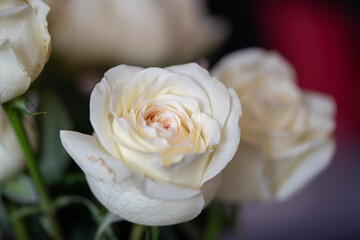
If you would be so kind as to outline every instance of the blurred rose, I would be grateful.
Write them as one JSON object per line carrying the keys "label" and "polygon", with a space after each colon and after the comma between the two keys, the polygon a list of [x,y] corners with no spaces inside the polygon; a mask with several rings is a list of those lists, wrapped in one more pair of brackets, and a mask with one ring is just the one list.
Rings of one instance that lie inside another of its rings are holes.
{"label": "blurred rose", "polygon": [[224,39],[226,32],[224,24],[217,19],[207,16],[203,0],[134,0],[130,1],[120,0],[48,0],[52,10],[50,18],[55,50],[71,60],[84,63],[122,63],[151,66],[163,64],[169,61],[174,62],[192,60],[215,47]]}
{"label": "blurred rose", "polygon": [[64,147],[85,173],[91,189],[100,202],[112,212],[129,221],[146,225],[169,225],[189,220],[197,216],[212,199],[218,190],[221,171],[233,157],[238,146],[240,135],[238,122],[241,115],[240,102],[234,90],[227,88],[198,64],[188,64],[164,68],[151,68],[145,69],[123,65],[113,68],[107,72],[101,82],[97,85],[92,93],[90,103],[90,119],[94,128],[94,136],[67,131],[61,131],[61,137]]}
{"label": "blurred rose", "polygon": [[[25,164],[25,158],[23,152],[16,135],[14,131],[2,106],[0,104],[0,183],[4,182],[15,175],[22,170]],[[31,126],[32,123],[30,119],[26,119],[24,126],[31,142],[33,148],[37,147],[36,146],[36,135]]]}
{"label": "blurred rose", "polygon": [[332,135],[335,125],[334,120],[335,104],[330,97],[317,93],[306,91],[302,91],[297,87],[294,72],[291,66],[278,53],[259,49],[247,49],[230,54],[221,60],[218,65],[214,67],[214,74],[229,87],[233,87],[238,94],[242,104],[243,114],[240,124],[242,131],[241,143],[234,159],[224,171],[224,179],[219,196],[226,200],[236,201],[247,200],[276,200],[285,199],[293,195],[325,168],[329,163],[334,152],[334,143]]}
{"label": "blurred rose", "polygon": [[0,91],[0,103],[3,103],[16,97],[24,93],[29,87],[31,83],[41,72],[48,58],[50,50],[50,36],[47,29],[47,23],[46,18],[49,8],[42,0],[2,0],[0,3]]}

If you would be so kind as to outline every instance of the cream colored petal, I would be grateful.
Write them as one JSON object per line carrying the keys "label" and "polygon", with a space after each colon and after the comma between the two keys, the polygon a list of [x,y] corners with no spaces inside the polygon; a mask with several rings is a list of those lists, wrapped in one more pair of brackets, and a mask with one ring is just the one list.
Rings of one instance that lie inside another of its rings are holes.
{"label": "cream colored petal", "polygon": [[295,194],[303,188],[311,181],[321,172],[327,167],[330,162],[335,151],[335,144],[333,139],[325,139],[323,143],[318,145],[315,145],[311,151],[301,156],[290,172],[283,181],[279,183],[277,189],[276,187],[274,198],[278,200],[283,200],[287,199]]}
{"label": "cream colored petal", "polygon": [[121,65],[114,67],[109,70],[104,74],[105,78],[108,82],[109,85],[111,89],[116,85],[123,82],[132,81],[132,80],[137,73],[143,70],[143,68],[126,65]]}
{"label": "cream colored petal", "polygon": [[87,175],[87,180],[92,191],[99,201],[111,212],[127,220],[138,224],[154,226],[170,225],[191,220],[192,219],[199,215],[204,205],[204,200],[201,193],[199,194],[187,199],[177,200],[165,200],[155,199],[143,194],[136,186],[134,182],[131,178],[118,183],[109,183],[99,181]]}
{"label": "cream colored petal", "polygon": [[99,145],[94,137],[87,135],[75,132],[69,131],[61,131],[60,134],[61,140],[64,147],[69,154],[83,171],[86,174],[98,180],[102,181],[115,182],[119,182],[123,180],[132,174],[131,170],[119,159],[112,156],[102,149]]}
{"label": "cream colored petal", "polygon": [[212,74],[217,77],[229,87],[235,88],[236,90],[244,84],[259,78],[270,78],[280,80],[290,81],[291,82],[296,80],[296,79],[293,67],[279,54],[273,51],[269,51],[259,48],[249,48],[237,51],[236,51],[223,57],[212,69]]}
{"label": "cream colored petal", "polygon": [[[113,121],[112,125],[113,139],[120,144],[134,149],[146,152],[155,152],[163,146],[157,146],[158,149],[152,149],[153,145],[150,144],[144,139],[139,136],[132,127],[130,123],[126,119],[120,118],[118,118]],[[166,142],[165,138],[164,141]]]}
{"label": "cream colored petal", "polygon": [[268,158],[277,154],[281,154],[282,151],[286,151],[287,149],[291,149],[298,144],[299,140],[304,134],[303,132],[297,133],[292,132],[288,131],[274,130],[263,129],[259,127],[258,129],[248,129],[242,126],[240,120],[240,126],[242,130],[242,134],[241,138],[242,140],[256,144],[260,144],[262,146],[264,155]]}
{"label": "cream colored petal", "polygon": [[51,38],[48,28],[47,16],[50,10],[50,7],[42,0],[28,0],[29,4],[36,10],[36,13],[44,42],[45,52],[45,61],[47,61],[48,57],[49,57],[51,48],[50,44]]}
{"label": "cream colored petal", "polygon": [[169,94],[178,95],[184,97],[188,97],[195,98],[198,102],[200,106],[202,112],[206,113],[211,114],[211,109],[209,105],[209,101],[202,87],[197,82],[190,78],[180,72],[177,74],[172,73],[163,69],[153,68],[148,68],[141,72],[135,77],[133,81],[126,83],[126,90],[125,95],[122,100],[127,102],[125,106],[129,106],[138,96],[143,95],[142,98],[145,99],[154,99],[158,96],[161,96],[165,94]]}
{"label": "cream colored petal", "polygon": [[171,94],[165,94],[155,97],[160,100],[173,100],[175,101],[182,106],[182,107],[188,115],[190,117],[193,113],[198,112],[200,107],[198,102],[195,98],[191,97],[180,96]]}
{"label": "cream colored petal", "polygon": [[310,91],[304,91],[304,98],[307,106],[309,110],[309,128],[315,131],[330,132],[334,130],[335,126],[334,116],[336,111],[336,105],[334,99],[327,95]]}
{"label": "cream colored petal", "polygon": [[172,72],[187,76],[199,85],[207,95],[208,99],[210,102],[212,110],[212,113],[209,113],[202,110],[202,112],[207,113],[214,117],[219,123],[222,128],[230,111],[230,98],[228,89],[217,79],[210,76],[209,72],[196,63],[191,63],[189,64],[179,65],[165,68]]}
{"label": "cream colored petal", "polygon": [[222,179],[222,174],[220,173],[202,185],[200,189],[202,193],[205,202],[204,207],[204,208],[212,201],[218,192],[219,190]]}
{"label": "cream colored petal", "polygon": [[112,137],[111,122],[110,117],[111,119],[111,114],[109,110],[110,98],[112,90],[111,86],[105,78],[100,82],[96,85],[91,95],[90,100],[90,120],[93,127],[96,133],[103,148],[112,155],[116,157],[119,157],[117,149]]}
{"label": "cream colored petal", "polygon": [[22,94],[29,88],[31,80],[27,73],[24,69],[12,48],[11,44],[10,44],[9,40],[0,40],[0,70],[1,74],[0,79],[0,103],[6,102]]}
{"label": "cream colored petal", "polygon": [[[173,78],[164,78],[169,74],[163,74],[162,78],[158,78],[149,86],[147,90],[143,89],[147,93],[142,93],[134,88],[138,85],[143,88],[140,80],[132,86],[131,91],[128,85],[124,91],[124,83],[119,84],[114,87],[110,101],[110,111],[114,120],[112,122],[112,129],[113,133],[123,144],[135,149],[154,152],[161,152],[169,147],[170,147],[165,138],[155,139],[156,132],[154,128],[147,127],[142,115],[140,114],[142,108],[150,103],[159,103],[164,104],[168,107],[173,107],[175,112],[179,113],[182,123],[185,124],[185,120],[190,122],[189,117],[192,113],[200,108],[198,102],[195,98],[189,97],[181,97],[174,95],[175,94],[182,94],[181,90],[186,91],[188,96],[196,95],[200,98],[202,96],[206,98],[205,94],[195,90],[203,91],[197,87],[198,86],[190,81],[187,85],[184,83],[179,83],[180,80],[178,75]],[[184,86],[191,86],[193,91],[187,91]],[[174,94],[162,94],[162,91],[168,91],[174,93]],[[179,85],[184,85],[182,89],[178,90],[175,88]],[[128,97],[137,99],[133,101],[128,101]],[[201,103],[208,104],[205,100]],[[127,93],[130,96],[123,96]],[[139,99],[140,97],[144,100]]]}
{"label": "cream colored petal", "polygon": [[184,164],[178,163],[182,165],[178,168],[177,164],[165,167],[162,164],[161,156],[157,153],[145,152],[130,148],[124,145],[120,142],[117,142],[122,159],[127,165],[141,173],[154,179],[160,181],[164,181],[181,186],[188,188],[198,189],[209,161],[211,159],[212,153],[196,154],[183,155],[183,160]]}
{"label": "cream colored petal", "polygon": [[218,144],[220,140],[221,136],[221,129],[218,122],[214,119],[206,114],[201,114],[201,126],[202,126],[201,130],[201,134],[205,142],[206,146],[211,147],[209,146],[214,146]]}
{"label": "cream colored petal", "polygon": [[[123,109],[125,109],[129,108],[134,101],[141,95],[145,93],[150,84],[152,84],[155,79],[160,75],[165,73],[166,75],[167,71],[166,70],[159,68],[148,68],[138,72],[132,77],[131,81],[127,81],[124,83],[124,87],[122,88],[122,92],[121,96],[114,96],[117,100],[118,98],[121,105],[122,105]],[[118,114],[122,114],[124,113],[118,112]]]}
{"label": "cream colored petal", "polygon": [[225,123],[221,133],[221,138],[220,142],[214,150],[213,156],[209,164],[205,173],[201,185],[207,181],[215,176],[231,161],[235,154],[239,145],[240,137],[239,119],[242,115],[240,102],[238,97],[233,89],[228,89],[231,96],[231,110],[229,115]]}
{"label": "cream colored petal", "polygon": [[269,184],[266,173],[266,161],[262,153],[261,147],[257,145],[241,141],[241,142],[234,158],[225,168],[222,173],[222,180],[219,192],[217,197],[223,200],[231,202],[242,202],[258,200],[263,201],[269,200],[271,197],[271,193]]}
{"label": "cream colored petal", "polygon": [[274,150],[267,156],[270,158],[277,159],[275,160],[282,161],[280,160],[286,161],[290,158],[301,155],[309,151],[315,146],[319,144],[325,140],[323,139],[328,137],[327,136],[313,132],[314,133],[302,134],[302,135],[300,139],[299,138],[297,142],[287,145],[288,146],[282,148],[276,147],[274,147]]}
{"label": "cream colored petal", "polygon": [[165,200],[177,200],[188,199],[193,197],[201,193],[199,190],[195,190],[190,188],[186,188],[173,184],[168,183],[163,181],[157,181],[152,179],[148,177],[145,177],[139,186],[138,185],[139,190],[147,196],[151,198]]}
{"label": "cream colored petal", "polygon": [[[13,176],[21,170],[25,165],[25,157],[22,149],[18,141],[14,131],[8,119],[6,114],[1,105],[0,106],[0,167],[0,183],[8,179]],[[0,60],[1,63],[1,57]]]}
{"label": "cream colored petal", "polygon": [[47,59],[49,53],[47,48],[49,48],[44,39],[40,24],[36,14],[36,10],[30,6],[19,6],[9,9],[5,9],[0,12],[0,34],[0,39],[4,39],[8,38],[11,43],[15,53],[33,81],[38,75],[39,75]]}
{"label": "cream colored petal", "polygon": [[26,5],[26,2],[22,0],[4,0],[0,1],[0,10],[6,9],[8,8],[12,8],[18,6]]}

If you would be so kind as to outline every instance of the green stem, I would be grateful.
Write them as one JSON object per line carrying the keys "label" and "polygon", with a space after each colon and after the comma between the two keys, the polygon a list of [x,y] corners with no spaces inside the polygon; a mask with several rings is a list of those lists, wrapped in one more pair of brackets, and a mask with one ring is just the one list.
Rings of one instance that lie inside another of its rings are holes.
{"label": "green stem", "polygon": [[207,218],[206,226],[205,227],[205,231],[203,239],[208,240],[214,240],[219,239],[220,233],[221,235],[221,231],[223,220],[223,213],[222,215],[223,210],[223,206],[221,203],[217,202],[213,202],[209,210],[209,215]]}
{"label": "green stem", "polygon": [[[16,239],[21,240],[29,240],[29,236],[25,227],[23,220],[20,218],[11,221],[12,228],[13,228]],[[8,204],[7,204],[10,211],[13,212],[16,210],[16,207],[14,203],[8,202]]]}
{"label": "green stem", "polygon": [[151,236],[151,240],[158,240],[160,231],[160,228],[157,226],[152,226],[151,228],[150,226]]}
{"label": "green stem", "polygon": [[132,226],[130,234],[130,240],[141,240],[142,237],[145,231],[145,226],[137,224],[132,224]]}
{"label": "green stem", "polygon": [[20,111],[12,106],[11,101],[3,105],[4,108],[12,125],[24,152],[26,159],[29,172],[37,188],[41,200],[41,204],[47,215],[50,224],[54,233],[53,238],[57,240],[63,239],[56,219],[54,210],[52,207],[51,199],[40,173],[36,163],[35,157],[33,153],[27,136],[21,120]]}

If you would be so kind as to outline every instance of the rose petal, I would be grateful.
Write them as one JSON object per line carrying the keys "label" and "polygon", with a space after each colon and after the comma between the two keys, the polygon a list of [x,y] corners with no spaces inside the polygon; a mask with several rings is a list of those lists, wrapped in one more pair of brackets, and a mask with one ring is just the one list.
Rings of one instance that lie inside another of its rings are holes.
{"label": "rose petal", "polygon": [[330,97],[324,94],[309,91],[305,91],[304,96],[306,103],[309,108],[310,112],[309,117],[309,128],[316,131],[331,132],[334,130],[335,126],[334,117],[336,109],[334,100]]}
{"label": "rose petal", "polygon": [[31,80],[24,68],[19,61],[9,41],[10,40],[0,40],[0,70],[1,74],[0,81],[0,103],[3,103],[16,97],[22,94],[29,88]]}
{"label": "rose petal", "polygon": [[201,134],[204,140],[207,147],[214,146],[218,144],[220,140],[221,136],[221,130],[218,122],[214,119],[206,114],[201,113],[201,125],[203,126],[201,129]]}
{"label": "rose petal", "polygon": [[116,85],[120,83],[131,81],[137,73],[143,70],[143,68],[126,65],[121,65],[114,67],[107,71],[104,75],[111,89]]}
{"label": "rose petal", "polygon": [[293,156],[298,156],[303,154],[309,151],[316,145],[317,145],[325,140],[323,139],[328,137],[324,135],[314,132],[313,133],[303,134],[302,138],[297,142],[287,146],[283,148],[276,148],[267,156],[270,158],[281,160],[290,158]]}
{"label": "rose petal", "polygon": [[169,94],[178,95],[184,97],[191,97],[196,99],[200,107],[201,111],[210,114],[211,110],[209,102],[207,99],[207,93],[201,88],[197,82],[181,74],[176,74],[168,72],[160,75],[153,81],[143,96],[146,98],[152,99],[162,95]]}
{"label": "rose petal", "polygon": [[219,81],[215,78],[210,76],[208,72],[196,63],[188,63],[190,64],[179,65],[165,68],[172,72],[184,75],[190,78],[200,86],[207,95],[208,99],[210,102],[212,110],[212,113],[209,113],[203,110],[202,111],[203,113],[207,113],[215,118],[219,123],[222,128],[230,111],[230,99],[228,91],[226,87]]}
{"label": "rose petal", "polygon": [[240,140],[240,136],[239,119],[242,115],[240,102],[238,97],[233,89],[228,89],[231,96],[231,110],[222,130],[220,143],[218,145],[215,149],[211,160],[207,168],[201,183],[202,184],[217,175],[228,163],[234,156],[237,150]]}
{"label": "rose petal", "polygon": [[294,68],[288,63],[289,62],[276,52],[272,51],[268,51],[258,48],[250,48],[246,49],[240,50],[227,55],[218,62],[212,69],[212,74],[217,77],[228,86],[230,86],[236,89],[245,84],[251,82],[255,79],[262,78],[269,78],[293,82],[296,78]]}
{"label": "rose petal", "polygon": [[212,154],[213,153],[195,154],[183,155],[183,158],[179,164],[184,163],[181,167],[177,167],[177,164],[165,167],[163,166],[161,156],[157,153],[145,152],[130,148],[124,145],[120,142],[117,142],[119,147],[120,152],[122,156],[122,160],[128,165],[132,168],[156,180],[162,181],[166,181],[170,183],[189,188],[198,189],[200,185],[201,180]]}
{"label": "rose petal", "polygon": [[333,139],[325,139],[323,143],[319,145],[315,145],[313,149],[301,157],[297,164],[293,166],[293,168],[290,173],[288,173],[286,178],[278,184],[274,196],[276,199],[283,200],[287,199],[296,193],[304,187],[308,183],[313,180],[316,176],[328,166],[335,151],[335,144]]}
{"label": "rose petal", "polygon": [[90,120],[95,132],[96,132],[100,142],[103,148],[108,152],[117,158],[119,155],[116,146],[112,138],[111,121],[110,123],[111,114],[109,110],[109,105],[112,88],[104,78],[101,82],[96,85],[91,95],[90,100]]}
{"label": "rose petal", "polygon": [[219,190],[222,179],[222,174],[220,173],[202,185],[200,189],[202,193],[205,202],[204,204],[204,208],[211,202],[218,192]]}
{"label": "rose petal", "polygon": [[111,69],[105,73],[105,78],[100,82],[96,85],[91,95],[90,102],[90,120],[102,146],[110,153],[114,156],[118,157],[118,154],[116,146],[112,138],[111,122],[110,103],[110,99],[114,86],[123,82],[128,81],[133,78],[135,74],[142,70],[139,68],[125,65],[121,65]]}
{"label": "rose petal", "polygon": [[87,180],[92,191],[99,201],[110,211],[129,221],[144,225],[158,226],[165,225],[170,225],[190,220],[196,217],[201,211],[204,205],[204,200],[202,194],[199,194],[187,199],[177,200],[162,200],[152,198],[144,194],[136,187],[136,183],[131,179],[128,179],[119,183],[111,183],[99,181],[87,175]]}
{"label": "rose petal", "polygon": [[155,97],[157,98],[155,99],[164,100],[168,100],[177,102],[178,104],[182,106],[182,107],[188,115],[190,118],[192,114],[199,111],[200,107],[199,108],[199,103],[195,98],[191,97],[180,96],[172,94],[164,94],[160,96]]}
{"label": "rose petal", "polygon": [[218,195],[219,198],[226,201],[235,202],[258,200],[269,200],[271,197],[271,193],[269,184],[266,173],[266,162],[260,146],[241,141],[240,145],[233,160],[225,168],[222,173],[223,177]]}
{"label": "rose petal", "polygon": [[8,8],[12,8],[18,6],[25,5],[25,2],[23,1],[6,0],[1,0],[3,1],[0,1],[0,10],[6,9]]}
{"label": "rose petal", "polygon": [[149,197],[156,199],[167,200],[178,200],[187,199],[195,196],[201,193],[199,190],[192,189],[190,188],[186,188],[173,184],[168,183],[163,181],[157,181],[148,177],[145,177],[141,183],[140,187],[139,185],[139,190]]}
{"label": "rose petal", "polygon": [[50,10],[50,8],[44,1],[40,0],[28,0],[29,4],[35,9],[42,35],[45,45],[45,49],[46,57],[45,55],[45,60],[46,62],[50,54],[50,42],[51,38],[50,34],[48,30],[48,23],[46,19],[48,14]]}
{"label": "rose petal", "polygon": [[[43,37],[42,27],[40,25],[46,24],[46,21],[39,23],[36,10],[29,5],[24,6],[20,6],[8,9],[1,10],[0,15],[0,25],[2,26],[0,29],[0,39],[9,39],[16,54],[31,78],[33,80],[39,75],[47,59],[49,52],[49,34],[46,42]],[[40,7],[48,8],[45,4],[44,4]]]}
{"label": "rose petal", "polygon": [[60,136],[62,143],[64,147],[69,154],[79,166],[85,174],[89,175],[96,179],[101,181],[118,182],[123,180],[132,174],[130,169],[124,164],[123,164],[121,160],[114,157],[109,154],[101,148],[94,137],[87,135],[75,132],[69,131],[61,131]]}

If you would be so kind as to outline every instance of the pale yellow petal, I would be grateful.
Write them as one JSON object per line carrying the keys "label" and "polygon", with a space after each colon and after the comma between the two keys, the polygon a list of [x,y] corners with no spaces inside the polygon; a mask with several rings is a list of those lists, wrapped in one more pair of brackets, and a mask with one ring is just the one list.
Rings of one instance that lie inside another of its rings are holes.
{"label": "pale yellow petal", "polygon": [[6,102],[22,94],[29,88],[31,79],[20,62],[13,49],[9,40],[0,40],[0,70],[1,74],[0,79],[0,103]]}
{"label": "pale yellow petal", "polygon": [[88,176],[87,180],[93,193],[102,204],[111,212],[129,221],[144,225],[157,226],[171,225],[190,220],[196,217],[202,211],[204,204],[204,200],[202,194],[198,194],[191,198],[178,200],[163,200],[150,197],[142,193],[136,186],[136,183],[131,178],[119,183],[112,183],[102,182]]}

